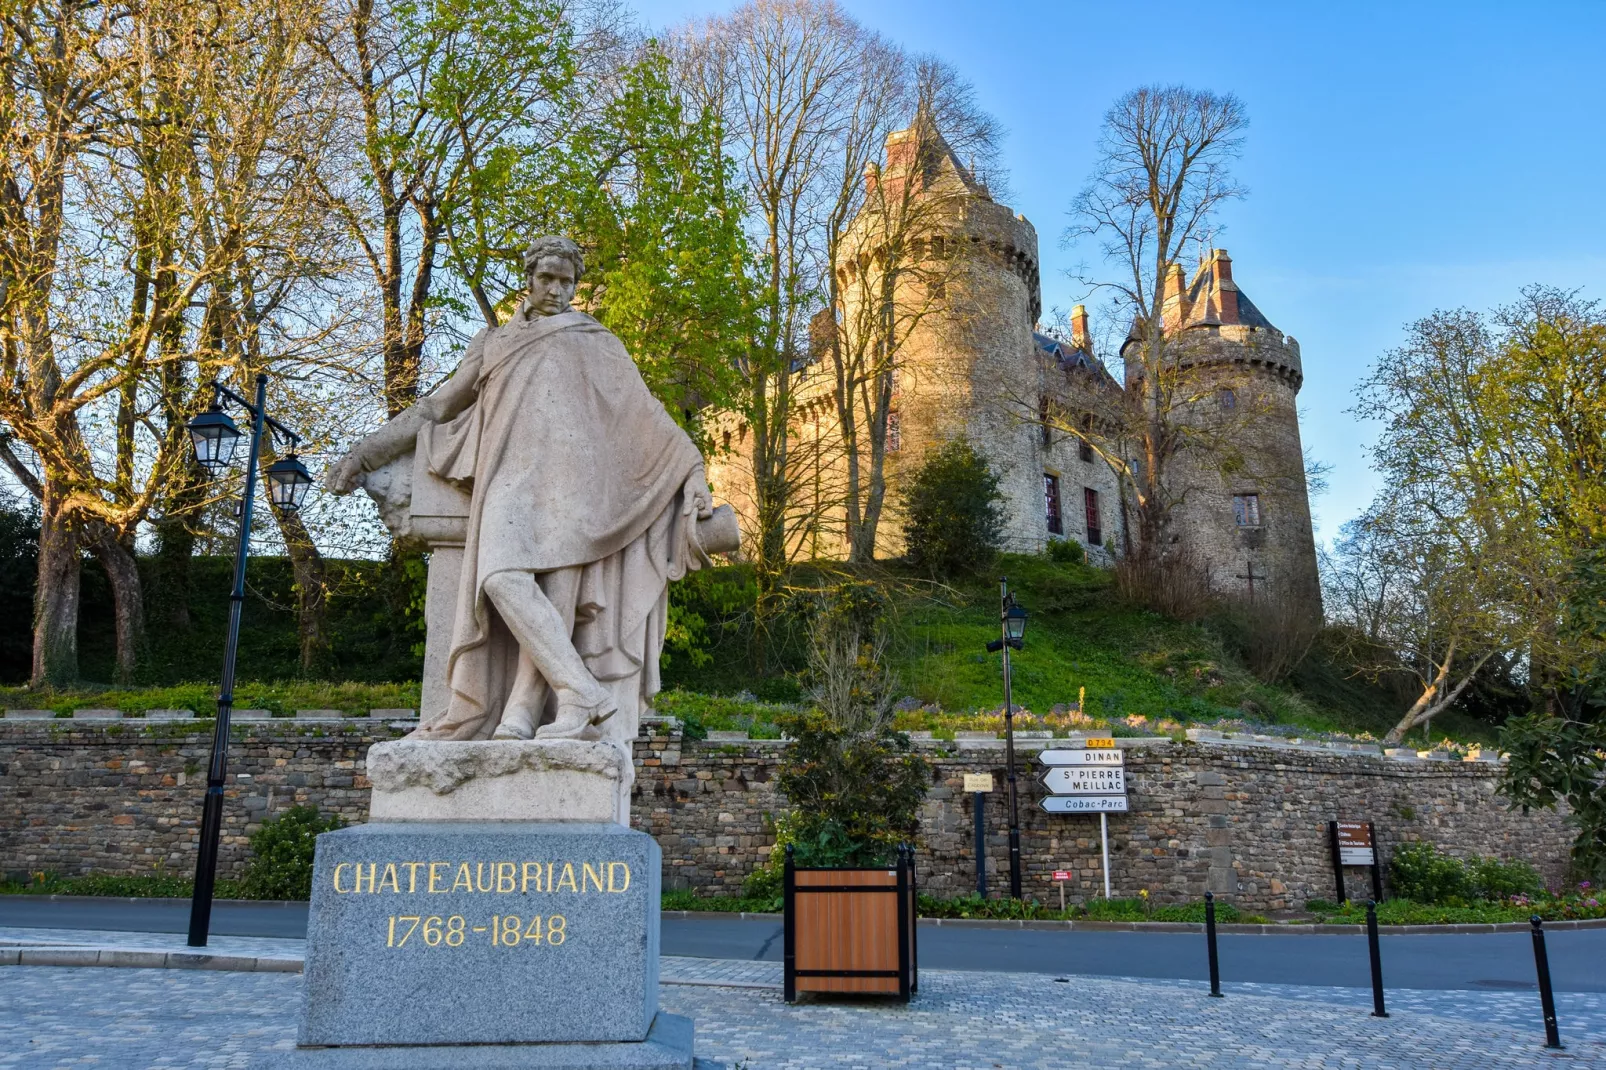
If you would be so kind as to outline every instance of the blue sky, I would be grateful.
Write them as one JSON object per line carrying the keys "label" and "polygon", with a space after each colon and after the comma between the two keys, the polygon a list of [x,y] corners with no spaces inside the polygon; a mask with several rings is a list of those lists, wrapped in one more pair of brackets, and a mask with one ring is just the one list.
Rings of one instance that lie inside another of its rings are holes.
{"label": "blue sky", "polygon": [[[1064,269],[1097,258],[1096,250],[1061,248],[1069,202],[1088,174],[1101,115],[1118,95],[1141,84],[1177,82],[1241,96],[1252,120],[1238,173],[1251,195],[1223,210],[1217,242],[1234,256],[1234,277],[1270,320],[1301,343],[1306,377],[1300,397],[1305,445],[1332,468],[1329,493],[1315,502],[1321,541],[1368,504],[1376,484],[1365,451],[1376,431],[1347,414],[1358,379],[1401,339],[1404,325],[1441,307],[1487,309],[1510,301],[1530,282],[1581,289],[1587,297],[1606,298],[1606,98],[1601,79],[1606,3],[1227,3],[1139,5],[957,0],[842,0],[855,17],[912,50],[935,53],[958,65],[1008,131],[1003,154],[1013,202],[1039,229],[1045,307],[1070,305],[1083,294]],[[634,0],[643,21],[660,28],[735,7],[726,0]],[[1145,33],[1133,12],[1152,12],[1169,20],[1163,34]]]}

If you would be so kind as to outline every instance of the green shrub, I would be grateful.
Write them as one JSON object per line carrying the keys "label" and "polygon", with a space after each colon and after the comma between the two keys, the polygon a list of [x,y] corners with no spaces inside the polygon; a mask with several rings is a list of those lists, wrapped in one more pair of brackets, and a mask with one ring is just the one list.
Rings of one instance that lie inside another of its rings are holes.
{"label": "green shrub", "polygon": [[343,827],[345,822],[337,816],[322,818],[314,807],[296,806],[264,824],[250,839],[252,855],[241,887],[245,898],[280,900],[306,900],[310,898],[316,835]]}
{"label": "green shrub", "polygon": [[909,563],[934,576],[950,576],[980,571],[993,562],[1001,542],[1003,518],[998,476],[964,438],[959,438],[930,452],[915,472],[904,493],[905,539]]}
{"label": "green shrub", "polygon": [[1439,854],[1435,846],[1426,842],[1399,845],[1394,852],[1390,862],[1390,889],[1394,898],[1408,899],[1421,904],[1448,904],[1466,902],[1472,890],[1465,864],[1460,859]]}
{"label": "green shrub", "polygon": [[1518,895],[1534,896],[1545,890],[1542,878],[1532,866],[1522,861],[1503,862],[1493,857],[1470,859],[1465,866],[1473,896],[1489,900],[1502,900]]}
{"label": "green shrub", "polygon": [[1069,563],[1080,564],[1086,561],[1086,553],[1081,542],[1073,538],[1049,539],[1047,546],[1047,556],[1053,561],[1060,563]]}

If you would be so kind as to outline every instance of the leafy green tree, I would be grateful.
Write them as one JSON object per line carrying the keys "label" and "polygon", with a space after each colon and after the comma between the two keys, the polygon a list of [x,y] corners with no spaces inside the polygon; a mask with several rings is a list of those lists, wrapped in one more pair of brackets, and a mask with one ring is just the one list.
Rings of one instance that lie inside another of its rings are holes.
{"label": "leafy green tree", "polygon": [[1373,456],[1387,486],[1367,514],[1360,567],[1351,572],[1365,590],[1350,602],[1367,608],[1368,630],[1422,679],[1421,694],[1387,737],[1392,741],[1455,701],[1484,664],[1508,656],[1526,665],[1530,692],[1557,716],[1575,681],[1597,655],[1584,630],[1564,627],[1562,617],[1574,586],[1573,561],[1602,538],[1606,512],[1606,319],[1596,305],[1565,292],[1537,287],[1524,290],[1521,301],[1489,318],[1465,310],[1437,313],[1411,326],[1406,344],[1386,357],[1363,385],[1357,413],[1384,426]]}
{"label": "leafy green tree", "polygon": [[999,479],[982,456],[962,437],[931,451],[906,485],[903,496],[907,555],[911,563],[937,577],[974,572],[987,567],[995,557],[1001,543],[1003,519]]}
{"label": "leafy green tree", "polygon": [[1553,808],[1564,799],[1577,835],[1571,852],[1577,870],[1594,878],[1606,877],[1606,546],[1603,542],[1578,557],[1563,626],[1564,634],[1594,651],[1592,660],[1570,668],[1554,687],[1548,707],[1508,721],[1501,734],[1501,748],[1511,756],[1503,772],[1503,793],[1521,808]]}
{"label": "leafy green tree", "polygon": [[[406,409],[418,396],[431,320],[443,308],[465,314],[473,308],[486,323],[496,324],[505,295],[494,286],[494,265],[518,254],[506,245],[508,206],[527,194],[528,176],[559,153],[586,103],[583,63],[606,70],[613,38],[608,26],[577,19],[590,11],[554,0],[341,0],[317,41],[328,73],[346,95],[339,112],[349,118],[320,177],[329,205],[340,215],[369,268],[380,319],[385,404],[389,416]],[[448,247],[469,302],[456,301],[437,276]]]}

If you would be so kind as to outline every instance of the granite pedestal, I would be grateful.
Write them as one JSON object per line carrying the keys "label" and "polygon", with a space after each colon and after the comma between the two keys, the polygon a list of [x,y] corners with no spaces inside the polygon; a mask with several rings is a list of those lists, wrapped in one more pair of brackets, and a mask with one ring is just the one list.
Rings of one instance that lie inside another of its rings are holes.
{"label": "granite pedestal", "polygon": [[[495,820],[490,815],[609,814],[623,759],[606,743],[523,741],[409,745],[369,758],[375,782],[374,821],[319,836],[313,879],[298,1047],[264,1057],[257,1066],[352,1070],[502,1067],[688,1069],[693,1067],[693,1022],[657,1011],[661,853],[653,838],[608,820]],[[406,813],[408,820],[382,820],[385,813]]]}

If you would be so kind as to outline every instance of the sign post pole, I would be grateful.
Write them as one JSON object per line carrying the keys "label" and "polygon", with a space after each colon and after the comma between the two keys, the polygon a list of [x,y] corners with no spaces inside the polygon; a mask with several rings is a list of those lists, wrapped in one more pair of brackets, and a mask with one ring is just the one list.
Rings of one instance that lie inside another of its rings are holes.
{"label": "sign post pole", "polygon": [[1332,858],[1333,871],[1336,884],[1337,904],[1342,906],[1347,900],[1340,845],[1339,840],[1338,822],[1335,820],[1328,823],[1329,835]]}
{"label": "sign post pole", "polygon": [[1383,900],[1380,860],[1380,852],[1376,835],[1374,822],[1367,823],[1372,850],[1371,877],[1372,882],[1373,900],[1379,902]]}
{"label": "sign post pole", "polygon": [[1109,867],[1109,852],[1107,818],[1106,814],[1101,811],[1100,815],[1102,851],[1102,866],[1104,889],[1104,897],[1107,901],[1111,896],[1111,885]]}
{"label": "sign post pole", "polygon": [[964,773],[964,790],[972,794],[973,804],[976,869],[976,891],[979,898],[987,899],[985,850],[986,846],[985,797],[994,787],[993,773]]}
{"label": "sign post pole", "polygon": [[986,792],[977,791],[973,793],[974,811],[976,870],[976,894],[983,899],[987,898],[985,851],[985,822],[984,811]]}

